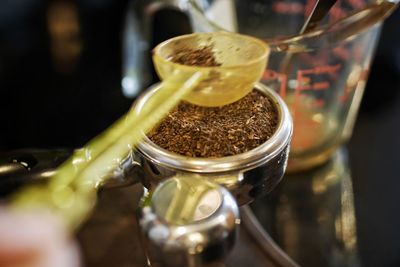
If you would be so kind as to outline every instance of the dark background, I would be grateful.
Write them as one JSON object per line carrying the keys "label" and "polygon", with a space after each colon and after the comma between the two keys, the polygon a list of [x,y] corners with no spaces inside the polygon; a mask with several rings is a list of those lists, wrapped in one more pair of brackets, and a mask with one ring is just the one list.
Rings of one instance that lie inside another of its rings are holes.
{"label": "dark background", "polygon": [[[121,88],[121,41],[123,24],[128,0],[43,1],[19,0],[1,0],[0,8],[0,151],[22,148],[67,148],[81,146],[112,123],[130,107],[132,100],[123,96]],[[400,13],[398,9],[385,23],[354,133],[349,145],[358,225],[360,250],[364,266],[400,266],[400,158],[398,154],[400,150]],[[161,25],[155,32],[165,33]]]}
{"label": "dark background", "polygon": [[128,109],[132,101],[123,97],[121,89],[121,33],[127,1],[123,0],[45,1],[34,1],[26,0],[16,1],[9,0],[0,2],[0,96],[1,128],[0,148],[7,149],[34,147],[74,147],[82,145],[114,121]]}
{"label": "dark background", "polygon": [[380,40],[359,114],[352,138],[349,144],[350,162],[354,189],[359,245],[364,266],[385,266],[391,267],[400,266],[400,154],[400,44],[400,10],[398,9],[386,22],[382,31]]}

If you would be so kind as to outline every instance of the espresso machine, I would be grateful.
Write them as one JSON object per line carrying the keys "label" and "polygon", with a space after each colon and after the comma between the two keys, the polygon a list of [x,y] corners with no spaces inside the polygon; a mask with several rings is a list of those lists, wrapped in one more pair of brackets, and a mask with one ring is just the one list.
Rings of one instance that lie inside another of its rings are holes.
{"label": "espresso machine", "polygon": [[[100,187],[99,202],[92,217],[82,227],[78,234],[87,266],[138,266],[155,265],[166,262],[173,266],[188,266],[187,259],[194,266],[223,266],[299,266],[317,266],[334,264],[330,266],[358,266],[357,246],[351,178],[345,149],[340,149],[325,163],[309,172],[288,175],[274,191],[282,175],[285,153],[280,153],[281,159],[276,158],[268,164],[277,167],[276,173],[259,185],[251,183],[259,173],[244,176],[237,179],[247,179],[242,184],[253,188],[236,188],[237,196],[224,189],[229,187],[229,178],[225,187],[205,185],[208,196],[219,208],[206,206],[201,202],[198,206],[200,218],[202,210],[212,211],[211,220],[220,216],[226,219],[220,222],[227,227],[223,232],[213,220],[202,229],[172,227],[168,224],[162,224],[155,220],[156,215],[165,213],[164,203],[169,201],[162,192],[167,188],[173,188],[178,196],[180,179],[165,180],[151,197],[143,191],[143,187],[136,183],[145,175],[157,180],[156,185],[166,177],[172,177],[170,171],[132,154],[127,159],[135,168]],[[124,96],[124,106],[157,80],[151,61],[151,49],[157,44],[171,37],[192,32],[220,29],[235,31],[242,31],[235,20],[238,10],[233,9],[233,1],[136,1],[127,2],[123,9],[121,28],[121,86],[119,94]],[[46,181],[48,173],[71,155],[72,150],[25,150],[2,154],[2,163],[10,172],[1,178],[0,194],[5,195],[28,183],[41,183]],[[189,249],[172,238],[167,238],[167,233],[177,233],[183,229],[187,232],[185,245],[191,244]],[[213,231],[223,235],[223,239],[214,234],[205,245],[195,247],[196,242],[208,236]],[[241,205],[256,197],[260,199],[240,209],[233,203],[241,195]],[[152,157],[151,147],[143,146],[143,154]],[[304,258],[322,249],[323,253],[311,258]],[[274,7],[281,11],[289,7],[278,4]],[[218,17],[218,25],[208,23]],[[182,250],[185,256],[190,250],[192,257],[182,257]],[[110,254],[121,256],[118,260],[111,258]],[[261,197],[262,193],[271,192],[269,196]],[[262,3],[254,2],[259,8],[263,8]],[[313,242],[307,242],[310,236],[314,236]],[[222,9],[224,20],[219,20]],[[209,20],[204,22],[204,12]],[[199,10],[193,10],[194,2]],[[191,168],[190,163],[185,163],[187,168]],[[144,170],[137,171],[141,165]],[[318,229],[317,236],[313,230]],[[142,209],[137,211],[138,204]],[[139,219],[137,224],[135,213]],[[212,242],[211,248],[206,247]],[[274,89],[274,84],[268,84]],[[219,2],[217,7],[214,2]]]}

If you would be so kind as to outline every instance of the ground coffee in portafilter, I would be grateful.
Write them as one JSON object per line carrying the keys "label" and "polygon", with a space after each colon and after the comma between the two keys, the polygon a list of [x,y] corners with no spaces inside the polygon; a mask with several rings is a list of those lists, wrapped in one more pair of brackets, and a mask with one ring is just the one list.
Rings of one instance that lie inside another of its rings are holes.
{"label": "ground coffee in portafilter", "polygon": [[216,59],[212,50],[213,46],[204,46],[203,48],[197,49],[186,48],[176,51],[170,58],[172,62],[177,63],[184,65],[193,66],[207,67],[222,66]]}
{"label": "ground coffee in portafilter", "polygon": [[149,138],[157,145],[169,151],[186,156],[193,157],[224,157],[239,154],[250,150],[260,145],[269,139],[275,132],[278,122],[277,110],[271,103],[268,97],[256,90],[254,90],[243,98],[238,101],[228,105],[220,107],[203,107],[191,104],[183,101],[154,129],[148,134]]}

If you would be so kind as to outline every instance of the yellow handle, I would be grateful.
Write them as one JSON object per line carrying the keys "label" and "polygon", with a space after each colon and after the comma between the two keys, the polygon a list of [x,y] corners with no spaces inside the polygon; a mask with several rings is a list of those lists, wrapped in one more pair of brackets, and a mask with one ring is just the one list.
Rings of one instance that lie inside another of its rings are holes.
{"label": "yellow handle", "polygon": [[162,120],[174,106],[202,80],[203,76],[199,71],[189,77],[177,74],[171,76],[162,82],[160,88],[145,104],[138,114],[133,108],[125,115],[100,135],[96,137],[81,149],[77,150],[68,160],[61,165],[56,173],[46,185],[26,187],[16,194],[13,200],[15,206],[21,208],[44,208],[51,209],[60,214],[64,219],[65,223],[73,229],[80,225],[90,212],[96,200],[96,189],[120,163],[125,157],[142,139],[146,133]]}

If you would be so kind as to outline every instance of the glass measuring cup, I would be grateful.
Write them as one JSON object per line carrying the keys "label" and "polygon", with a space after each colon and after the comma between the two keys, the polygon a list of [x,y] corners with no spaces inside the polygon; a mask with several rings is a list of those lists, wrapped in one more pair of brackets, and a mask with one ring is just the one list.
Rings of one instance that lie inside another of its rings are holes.
{"label": "glass measuring cup", "polygon": [[[265,40],[271,47],[271,53],[268,64],[261,81],[278,92],[288,105],[294,119],[294,132],[289,161],[288,170],[293,171],[305,169],[318,165],[327,160],[338,146],[350,138],[358,109],[363,93],[382,22],[396,7],[398,1],[352,1],[348,0],[338,1],[332,8],[320,27],[313,31],[303,35],[298,35],[306,18],[310,13],[315,3],[313,0],[305,1],[292,0],[288,1],[267,1],[243,0],[231,1],[219,0],[197,1],[189,1],[193,26],[196,31],[212,31],[224,29],[252,35]],[[289,63],[284,61],[290,57]]]}

